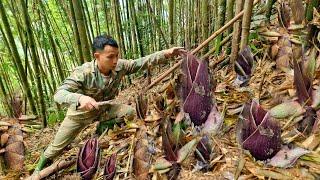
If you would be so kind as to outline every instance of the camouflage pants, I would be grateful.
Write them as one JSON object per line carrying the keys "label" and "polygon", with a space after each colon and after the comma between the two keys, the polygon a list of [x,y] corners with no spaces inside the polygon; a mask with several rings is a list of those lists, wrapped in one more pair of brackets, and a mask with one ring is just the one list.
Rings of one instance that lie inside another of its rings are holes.
{"label": "camouflage pants", "polygon": [[106,121],[117,118],[129,117],[133,117],[135,112],[133,108],[130,106],[122,104],[111,104],[113,105],[108,105],[104,107],[99,107],[99,110],[85,111],[74,110],[71,108],[68,109],[66,116],[59,128],[55,136],[53,141],[44,152],[44,156],[49,159],[52,159],[58,156],[62,152],[64,148],[72,142],[80,132],[82,130],[88,125],[96,120],[102,121]]}

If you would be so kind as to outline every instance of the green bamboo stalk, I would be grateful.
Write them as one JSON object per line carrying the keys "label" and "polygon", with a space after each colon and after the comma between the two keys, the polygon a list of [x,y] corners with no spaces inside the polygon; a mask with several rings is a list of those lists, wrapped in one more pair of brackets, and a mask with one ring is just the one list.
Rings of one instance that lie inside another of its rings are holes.
{"label": "green bamboo stalk", "polygon": [[84,15],[82,10],[81,1],[77,0],[72,0],[75,16],[76,21],[80,39],[81,43],[81,47],[85,63],[86,62],[91,60],[91,57],[90,48],[86,31],[85,27],[86,27],[84,20]]}
{"label": "green bamboo stalk", "polygon": [[86,25],[88,32],[87,30],[88,40],[90,42],[92,42],[93,38],[95,37],[92,23],[91,18],[89,11],[87,0],[83,0],[79,2],[82,8],[81,7],[84,17],[84,22],[85,22],[87,26]]}
{"label": "green bamboo stalk", "polygon": [[24,73],[24,68],[23,70],[22,62],[19,55],[16,44],[15,43],[10,27],[4,7],[2,1],[0,1],[0,11],[1,17],[8,40],[9,44],[9,47],[12,53],[13,58],[14,62],[17,66],[17,68],[19,75],[21,79],[21,82],[23,86],[23,88],[28,98],[31,109],[34,114],[37,114],[37,112],[33,97],[31,91],[27,78]]}
{"label": "green bamboo stalk", "polygon": [[139,31],[138,26],[138,22],[136,14],[136,12],[133,1],[129,0],[129,4],[132,14],[132,19],[134,23],[135,32],[137,33],[137,37],[138,45],[140,53],[140,55],[142,58],[145,54],[143,47],[143,44],[141,31]]}
{"label": "green bamboo stalk", "polygon": [[41,82],[41,75],[39,65],[40,67],[40,62],[37,58],[35,43],[35,41],[32,32],[31,26],[30,19],[27,9],[27,5],[26,5],[24,0],[20,0],[20,2],[22,6],[24,19],[26,27],[27,35],[30,43],[31,55],[32,60],[36,76],[36,82],[38,94],[38,96],[40,100],[40,110],[42,117],[42,123],[43,127],[46,127],[47,125],[46,108],[44,99],[43,90]]}
{"label": "green bamboo stalk", "polygon": [[[227,5],[226,9],[227,7],[226,14],[226,22],[229,22],[234,16],[234,1],[236,0],[227,0]],[[233,29],[234,28],[229,28],[231,29],[228,29],[227,33],[228,35],[232,33]]]}
{"label": "green bamboo stalk", "polygon": [[124,44],[124,37],[122,33],[123,32],[122,28],[122,24],[120,14],[120,9],[119,11],[120,5],[118,1],[119,0],[112,0],[113,9],[115,10],[113,10],[114,16],[114,21],[116,29],[118,39],[119,45],[120,43],[121,54],[123,57],[124,53],[125,51],[126,53],[126,48]]}
{"label": "green bamboo stalk", "polygon": [[[130,23],[130,27],[131,33],[130,32],[131,38],[131,42],[133,47],[133,51],[132,58],[135,58],[136,56],[137,53],[138,55],[137,39],[135,29],[135,25],[134,23]],[[128,5],[127,11],[129,12],[129,16],[128,21],[131,21],[133,18],[133,14],[132,9],[131,9],[129,0],[127,0],[127,7]]]}
{"label": "green bamboo stalk", "polygon": [[[209,1],[207,0],[202,0],[201,5],[202,5],[201,10],[202,8],[202,14],[201,19],[202,17],[202,40],[200,41],[203,41],[207,39],[209,35],[208,26],[209,26],[208,15],[208,11]],[[207,53],[209,49],[209,46],[205,46],[207,47],[203,48],[202,53],[203,54]]]}
{"label": "green bamboo stalk", "polygon": [[97,5],[98,6],[97,0],[93,0],[93,5],[94,9],[93,7],[94,12],[94,16],[96,27],[96,33],[97,35],[101,34],[100,26],[99,13]]}
{"label": "green bamboo stalk", "polygon": [[185,47],[186,49],[190,49],[190,23],[189,18],[190,20],[190,11],[189,13],[190,6],[190,2],[191,1],[187,0],[186,3],[184,10],[185,17],[186,21],[184,35],[185,43]]}
{"label": "green bamboo stalk", "polygon": [[153,10],[150,4],[149,0],[146,0],[147,6],[149,10],[154,23],[154,25],[158,30],[161,36],[165,43],[167,49],[168,47],[169,49],[169,45],[160,26],[156,18],[153,13]]}
{"label": "green bamboo stalk", "polygon": [[[226,4],[226,0],[219,0],[218,3],[218,12],[217,25],[216,23],[217,27],[216,28],[218,29],[224,25],[225,20]],[[221,46],[221,42],[222,40],[223,34],[220,34],[216,39],[216,43],[215,48],[216,46],[216,54],[219,54],[222,48]]]}
{"label": "green bamboo stalk", "polygon": [[[6,89],[4,85],[3,78],[0,78],[0,87],[3,99],[4,99],[4,102],[2,102],[3,105],[6,109],[6,113],[7,111],[8,116],[13,117],[13,112],[12,108],[9,104],[9,99],[7,98],[10,98],[9,94],[8,94]],[[1,75],[1,77],[4,77],[4,75]]]}
{"label": "green bamboo stalk", "polygon": [[[45,27],[47,36],[49,40],[50,46],[51,47],[53,56],[55,60],[56,65],[58,69],[58,74],[60,78],[60,82],[61,82],[65,79],[65,75],[63,71],[62,70],[63,68],[61,62],[60,55],[59,57],[57,46],[55,42],[51,32],[50,30],[51,28],[49,24],[46,16],[44,16],[43,20]],[[40,7],[41,5],[42,9],[44,13],[45,8],[43,3],[42,5],[42,1],[39,1]]]}
{"label": "green bamboo stalk", "polygon": [[78,55],[79,59],[78,59],[79,61],[78,62],[79,64],[83,64],[85,62],[82,50],[81,42],[80,37],[79,31],[78,31],[76,19],[75,15],[72,1],[69,1],[72,23],[73,34],[74,34],[75,39],[75,43],[78,50]]}
{"label": "green bamboo stalk", "polygon": [[[55,36],[61,35],[60,36],[63,41],[63,44],[65,44],[67,49],[68,49],[69,56],[73,61],[77,60],[75,58],[75,50],[72,48],[71,50],[72,44],[71,38],[69,34],[69,33],[66,35],[68,39],[68,41],[65,37],[64,33],[61,31],[60,26],[57,22],[56,19],[53,14],[49,7],[48,3],[42,2],[42,12],[43,16],[46,16],[49,23],[52,28],[52,30],[53,32],[57,34],[58,35],[52,35]],[[68,32],[68,31],[65,24],[63,23],[66,30]],[[62,56],[64,56],[63,54],[62,52]],[[48,16],[47,14],[48,11]],[[52,27],[57,27],[55,28]],[[65,51],[60,51],[63,52]],[[63,58],[64,60],[64,57]]]}

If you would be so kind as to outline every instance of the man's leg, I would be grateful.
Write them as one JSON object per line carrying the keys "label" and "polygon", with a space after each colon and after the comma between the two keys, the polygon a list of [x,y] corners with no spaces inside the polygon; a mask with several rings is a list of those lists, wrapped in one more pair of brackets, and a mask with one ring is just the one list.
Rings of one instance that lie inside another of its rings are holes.
{"label": "man's leg", "polygon": [[64,148],[72,142],[83,128],[89,123],[90,123],[90,120],[80,121],[75,120],[71,119],[67,116],[66,116],[59,128],[52,143],[50,144],[41,156],[37,166],[35,169],[34,174],[35,175],[41,170],[43,169],[48,160],[51,160],[56,157],[62,152]]}
{"label": "man's leg", "polygon": [[44,156],[48,159],[52,159],[58,156],[63,150],[63,149],[73,141],[79,133],[87,124],[81,122],[76,120],[70,119],[67,115],[66,117],[60,126],[57,132],[53,141],[44,152]]}
{"label": "man's leg", "polygon": [[135,114],[135,110],[131,106],[123,104],[114,104],[112,105],[106,109],[106,112],[102,115],[100,117],[100,122],[97,128],[97,132],[98,134],[102,134],[105,129],[108,128],[113,128],[114,125],[123,122],[124,117],[125,118],[129,119],[129,120],[134,118]]}

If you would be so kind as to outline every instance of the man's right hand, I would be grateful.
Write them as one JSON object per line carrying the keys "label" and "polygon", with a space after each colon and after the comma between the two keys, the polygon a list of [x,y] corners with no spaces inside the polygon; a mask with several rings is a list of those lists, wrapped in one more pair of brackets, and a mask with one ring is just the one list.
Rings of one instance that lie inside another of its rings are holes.
{"label": "man's right hand", "polygon": [[95,101],[96,100],[88,96],[81,96],[79,100],[80,107],[79,105],[78,109],[82,110],[86,110],[89,111],[95,109],[99,109],[99,107],[98,103]]}

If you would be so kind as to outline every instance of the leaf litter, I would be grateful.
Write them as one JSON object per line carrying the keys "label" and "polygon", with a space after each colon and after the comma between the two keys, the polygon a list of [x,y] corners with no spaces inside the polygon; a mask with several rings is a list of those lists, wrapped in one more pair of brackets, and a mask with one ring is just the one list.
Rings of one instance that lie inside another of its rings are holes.
{"label": "leaf litter", "polygon": [[[293,14],[296,24],[286,18],[288,13],[288,4],[280,4],[278,10],[280,17],[275,19],[267,29],[266,26],[254,27],[261,36],[258,43],[264,44],[263,48],[255,51],[253,65],[251,60],[246,62],[252,66],[252,70],[240,71],[244,77],[239,85],[233,82],[240,76],[228,67],[212,62],[223,62],[220,60],[226,58],[224,52],[220,57],[209,57],[210,82],[215,82],[211,88],[212,100],[215,104],[216,112],[220,113],[224,120],[221,127],[214,130],[220,133],[208,134],[203,137],[198,127],[193,125],[188,116],[181,115],[181,104],[179,90],[181,85],[180,72],[175,73],[174,78],[168,77],[147,93],[148,110],[139,107],[140,113],[146,111],[146,119],[125,120],[125,123],[108,130],[99,139],[102,159],[93,179],[103,179],[107,171],[116,179],[165,179],[169,177],[181,179],[319,179],[320,175],[319,114],[317,100],[313,100],[312,107],[318,111],[310,114],[316,117],[312,130],[308,133],[299,131],[297,124],[303,120],[308,109],[305,109],[305,103],[298,105],[294,77],[294,66],[296,58],[303,54],[305,60],[313,54],[310,50],[305,52],[299,48],[300,41],[296,39],[295,31],[299,31],[304,35],[305,27],[297,14]],[[263,161],[256,160],[248,150],[244,150],[238,142],[236,134],[239,117],[245,103],[249,102],[254,99],[259,102],[260,106],[267,111],[280,124],[281,130],[282,148],[275,157],[288,161],[280,165],[276,159]],[[56,132],[59,125],[30,133],[24,132],[24,141],[26,152],[24,164],[25,168],[19,172],[11,172],[1,178],[16,179],[21,176],[28,176],[33,170],[42,150],[46,147]],[[97,121],[84,129],[69,147],[65,149],[63,155],[56,159],[60,160],[75,158],[85,141],[95,136]],[[135,96],[141,91],[144,78],[138,78],[126,89],[121,92],[116,99],[117,102],[135,106]],[[167,160],[163,145],[163,133],[168,125],[167,121],[171,122],[173,138],[167,137],[169,142],[178,142],[177,147],[172,147],[174,161],[179,161],[179,164]],[[316,50],[313,80],[309,85],[317,95],[320,90],[320,58],[318,50]],[[74,165],[51,176],[46,179],[81,179]],[[279,111],[273,107],[293,107],[288,111]],[[318,26],[319,13],[315,12],[316,16],[312,23]],[[115,166],[105,167],[106,161],[116,162]],[[198,88],[195,92],[207,92]],[[1,147],[5,147],[5,135]],[[183,154],[183,160],[176,155]],[[276,163],[283,168],[274,167]],[[179,151],[187,148],[188,151]],[[296,28],[302,23],[302,27]]]}

